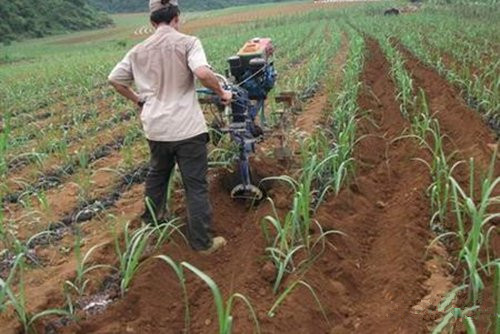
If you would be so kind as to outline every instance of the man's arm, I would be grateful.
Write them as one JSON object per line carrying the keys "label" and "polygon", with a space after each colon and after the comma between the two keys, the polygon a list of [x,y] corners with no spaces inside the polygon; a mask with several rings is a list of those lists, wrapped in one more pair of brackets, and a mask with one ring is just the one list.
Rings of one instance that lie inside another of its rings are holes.
{"label": "man's arm", "polygon": [[115,89],[118,93],[124,97],[140,107],[139,102],[141,102],[138,94],[130,87],[119,83],[112,80],[109,80],[109,82]]}
{"label": "man's arm", "polygon": [[202,66],[197,68],[194,72],[195,75],[204,87],[210,89],[221,98],[221,102],[226,105],[230,103],[232,98],[232,93],[223,89],[213,71],[206,66]]}
{"label": "man's arm", "polygon": [[121,62],[117,64],[111,73],[108,78],[109,83],[113,86],[118,93],[127,99],[131,101],[140,108],[142,108],[142,105],[140,105],[140,97],[131,87],[134,77],[131,64],[130,57],[130,51]]}
{"label": "man's arm", "polygon": [[210,89],[220,97],[223,104],[228,105],[232,98],[232,93],[223,89],[220,84],[217,78],[213,72],[208,65],[207,59],[201,43],[199,39],[195,38],[194,37],[193,42],[188,51],[188,65],[191,70],[202,85],[209,89]]}

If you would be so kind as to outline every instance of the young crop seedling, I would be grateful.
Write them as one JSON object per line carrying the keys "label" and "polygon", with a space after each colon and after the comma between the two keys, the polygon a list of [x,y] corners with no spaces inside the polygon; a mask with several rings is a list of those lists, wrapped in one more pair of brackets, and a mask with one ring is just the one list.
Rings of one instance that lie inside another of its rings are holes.
{"label": "young crop seedling", "polygon": [[[277,292],[286,272],[293,272],[296,268],[294,264],[294,254],[304,248],[306,247],[301,244],[295,245],[293,235],[294,224],[296,220],[296,211],[292,210],[288,212],[284,220],[281,221],[274,207],[274,203],[270,200],[272,204],[274,212],[274,216],[265,216],[262,222],[262,230],[269,246],[266,251],[277,269],[277,274],[274,283],[273,289],[275,293]],[[276,230],[276,235],[273,239],[269,230],[268,225],[270,225]],[[294,203],[298,202],[295,198]]]}
{"label": "young crop seedling", "polygon": [[87,286],[90,281],[89,279],[86,279],[86,275],[95,270],[100,269],[108,269],[115,270],[117,269],[109,265],[98,264],[89,266],[88,267],[87,263],[94,252],[100,247],[104,246],[104,244],[99,244],[95,245],[88,250],[83,256],[82,251],[82,239],[80,230],[78,229],[76,233],[75,238],[74,251],[77,265],[76,270],[76,278],[72,281],[66,281],[65,285],[72,288],[79,296],[83,296],[85,292]]}
{"label": "young crop seedling", "polygon": [[46,237],[50,238],[53,233],[52,231],[43,231],[32,235],[29,239],[24,241],[17,238],[15,231],[8,230],[0,218],[0,240],[2,241],[4,248],[4,253],[8,257],[14,258],[21,254],[31,262],[29,263],[39,266],[41,265],[33,249],[38,239]]}
{"label": "young crop seedling", "polygon": [[17,273],[17,269],[23,259],[24,254],[18,254],[15,259],[13,265],[7,278],[5,281],[0,278],[0,283],[1,287],[0,292],[0,312],[4,312],[8,305],[8,298],[7,289],[10,289],[11,284],[12,284],[16,274]]}
{"label": "young crop seedling", "polygon": [[[320,224],[314,220],[315,225],[319,231],[317,237],[313,239],[312,235],[307,236],[309,247],[302,243],[302,239],[294,239],[294,229],[299,219],[298,214],[299,210],[296,207],[298,200],[294,198],[294,204],[292,208],[286,215],[283,221],[280,219],[273,202],[270,198],[269,200],[273,209],[274,216],[268,216],[264,217],[261,224],[261,228],[268,245],[266,252],[277,269],[277,274],[274,280],[273,292],[277,293],[284,278],[285,274],[304,270],[318,258],[325,251],[326,237],[332,234],[336,234],[345,235],[341,232],[332,230],[333,231],[324,232]],[[294,261],[294,256],[304,250],[308,256],[297,265]],[[269,227],[270,225],[274,230],[276,236],[273,237]],[[316,250],[317,246],[321,246],[319,251]]]}
{"label": "young crop seedling", "polygon": [[469,182],[470,188],[468,192],[463,189],[455,179],[451,176],[450,180],[452,187],[452,201],[458,227],[458,231],[456,234],[462,248],[458,257],[466,263],[470,287],[470,299],[475,305],[478,301],[480,291],[485,287],[481,278],[480,271],[484,271],[486,274],[491,275],[490,271],[484,268],[489,268],[491,261],[489,257],[489,251],[487,251],[488,257],[483,265],[480,257],[482,248],[487,250],[490,246],[488,237],[489,233],[486,229],[491,221],[500,217],[500,213],[496,212],[490,213],[489,209],[492,205],[500,203],[500,196],[494,194],[494,190],[500,182],[500,177],[494,177],[494,168],[496,157],[496,151],[489,171],[480,184],[481,188],[480,196],[477,205],[474,200],[474,180],[475,170],[473,157],[470,161],[470,178]]}
{"label": "young crop seedling", "polygon": [[11,116],[7,112],[3,117],[2,123],[0,123],[0,180],[6,174],[8,169],[8,165],[6,159],[5,159],[9,145],[10,123]]}
{"label": "young crop seedling", "polygon": [[119,260],[119,269],[121,280],[120,286],[122,297],[125,293],[140,264],[140,260],[148,242],[149,238],[153,232],[151,226],[145,226],[134,232],[129,231],[129,223],[126,223],[123,234],[125,244],[123,249],[122,249],[117,231],[113,230],[115,243],[115,251]]}
{"label": "young crop seedling", "polygon": [[208,154],[209,167],[217,167],[230,168],[236,159],[238,155],[238,147],[230,137],[231,136],[226,136],[218,130],[213,128],[209,129],[211,141],[214,146]]}
{"label": "young crop seedling", "polygon": [[470,314],[477,310],[479,307],[476,306],[462,310],[458,308],[454,308],[448,311],[439,324],[434,329],[431,334],[437,334],[454,333],[457,326],[458,320],[462,320],[465,325],[467,334],[478,334],[473,320],[468,314]]}
{"label": "young crop seedling", "polygon": [[[251,318],[254,322],[254,333],[260,334],[261,333],[258,319],[254,309],[248,298],[238,293],[233,293],[225,303],[221,292],[215,281],[206,274],[194,266],[186,262],[178,264],[167,256],[164,255],[156,257],[168,264],[175,272],[181,283],[182,288],[186,305],[186,325],[189,325],[189,302],[186,290],[185,281],[184,267],[193,273],[199,278],[205,282],[212,292],[214,303],[217,311],[219,330],[219,334],[232,334],[233,320],[232,310],[237,299],[241,301],[247,306]],[[185,329],[189,332],[189,327]]]}
{"label": "young crop seedling", "polygon": [[41,190],[36,193],[36,195],[37,199],[40,205],[40,206],[42,213],[48,214],[51,211],[50,204],[45,191]]}
{"label": "young crop seedling", "polygon": [[271,308],[268,312],[268,316],[272,318],[276,316],[277,310],[279,307],[285,300],[297,287],[302,286],[306,288],[310,292],[317,304],[321,312],[326,323],[327,323],[330,328],[331,324],[323,306],[318,296],[312,286],[306,282],[302,280],[298,280],[289,285],[277,299]]}
{"label": "young crop seedling", "polygon": [[378,39],[383,50],[387,56],[391,64],[391,74],[398,88],[398,93],[397,97],[401,103],[400,109],[403,116],[408,119],[410,115],[410,111],[414,108],[415,102],[413,91],[413,82],[411,77],[405,69],[404,60],[402,56],[391,44],[391,37],[387,38],[384,36]]}
{"label": "young crop seedling", "polygon": [[[451,166],[449,162],[454,154],[447,156],[444,147],[444,138],[441,134],[439,122],[435,120],[431,120],[426,135],[420,139],[422,144],[432,153],[432,160],[429,164],[427,161],[417,158],[417,160],[425,164],[429,169],[432,179],[432,183],[428,189],[428,193],[431,200],[431,204],[432,216],[430,224],[433,231],[442,232],[444,229],[443,225],[445,222],[449,209],[451,198],[451,186],[450,179],[455,169],[463,162],[458,162]],[[425,141],[429,137],[429,142]]]}
{"label": "young crop seedling", "polygon": [[155,258],[162,260],[172,268],[176,274],[182,289],[184,301],[185,311],[185,330],[188,334],[190,331],[190,316],[189,297],[187,293],[186,283],[186,279],[182,264],[178,264],[169,257],[164,255],[160,255]]}
{"label": "young crop seedling", "polygon": [[[489,212],[492,206],[500,203],[500,197],[494,194],[494,190],[500,182],[500,177],[494,178],[494,169],[497,153],[495,152],[488,172],[480,184],[480,197],[476,203],[474,194],[475,184],[474,175],[475,177],[474,159],[470,158],[469,169],[470,177],[468,190],[464,190],[452,175],[448,178],[451,185],[451,204],[457,223],[457,231],[444,233],[433,240],[432,244],[445,237],[452,236],[456,237],[460,245],[459,260],[464,262],[466,266],[466,272],[468,280],[469,292],[469,300],[473,305],[477,305],[479,301],[480,293],[484,288],[484,283],[481,277],[481,272],[491,277],[491,269],[497,261],[490,258],[490,236],[495,227],[489,226],[490,222],[499,217],[500,213],[496,212]],[[481,256],[483,249],[486,254],[486,264],[481,260]]]}
{"label": "young crop seedling", "polygon": [[[179,230],[180,226],[176,224],[179,219],[175,219],[171,221],[161,224],[156,222],[155,226],[151,225],[145,225],[135,231],[130,231],[130,221],[125,224],[123,232],[123,239],[124,245],[122,247],[119,235],[116,229],[116,224],[113,228],[115,251],[119,261],[119,265],[118,269],[120,274],[121,280],[120,287],[122,296],[125,294],[135,274],[139,268],[143,255],[148,247],[152,250],[158,249],[158,247],[171,238],[171,236],[174,232],[178,232],[185,240],[185,238]],[[150,245],[151,240],[154,236],[156,239],[154,245]]]}
{"label": "young crop seedling", "polygon": [[[67,311],[59,309],[50,309],[34,314],[29,313],[27,309],[25,290],[25,285],[24,276],[25,268],[24,255],[22,254],[17,256],[13,270],[6,282],[0,278],[0,307],[4,309],[5,303],[2,307],[2,301],[8,300],[8,305],[12,305],[23,328],[24,333],[28,334],[36,332],[34,325],[36,321],[42,318],[55,315],[62,316],[67,316],[71,315]],[[10,284],[12,282],[12,278],[17,268],[19,276],[18,290],[17,294],[12,291]]]}

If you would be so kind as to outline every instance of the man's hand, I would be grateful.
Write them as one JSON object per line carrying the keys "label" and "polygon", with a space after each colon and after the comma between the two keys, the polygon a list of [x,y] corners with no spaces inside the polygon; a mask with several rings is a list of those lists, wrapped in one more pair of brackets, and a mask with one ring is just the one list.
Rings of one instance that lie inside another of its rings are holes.
{"label": "man's hand", "polygon": [[139,100],[136,105],[137,105],[138,108],[141,113],[142,111],[144,106],[146,102],[146,101],[143,100]]}
{"label": "man's hand", "polygon": [[141,102],[137,93],[129,87],[118,83],[113,81],[109,81],[110,83],[115,89],[118,93],[126,98],[131,101],[138,107],[139,111],[142,111],[142,107],[139,102]]}
{"label": "man's hand", "polygon": [[195,76],[197,77],[203,86],[211,90],[220,97],[222,104],[227,105],[231,102],[232,96],[232,92],[223,89],[219,81],[216,76],[211,69],[205,66],[201,66],[194,71]]}
{"label": "man's hand", "polygon": [[232,100],[233,94],[231,91],[223,90],[223,94],[219,96],[221,99],[221,103],[226,106],[230,104]]}

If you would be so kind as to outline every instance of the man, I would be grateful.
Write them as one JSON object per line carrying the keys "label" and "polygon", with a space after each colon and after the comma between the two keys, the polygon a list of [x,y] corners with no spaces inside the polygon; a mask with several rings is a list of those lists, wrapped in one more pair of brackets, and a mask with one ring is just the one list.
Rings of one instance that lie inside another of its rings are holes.
{"label": "man", "polygon": [[[151,151],[150,170],[146,182],[146,202],[152,205],[146,205],[146,213],[141,217],[149,223],[165,219],[167,215],[166,196],[169,179],[176,162],[180,169],[186,193],[188,213],[188,239],[193,249],[203,254],[210,254],[227,244],[223,237],[212,238],[212,211],[208,196],[208,188],[206,177],[208,166],[207,153],[208,131],[202,111],[197,99],[194,82],[196,77],[206,87],[214,91],[226,105],[231,101],[232,94],[222,88],[213,72],[209,68],[202,45],[197,38],[180,33],[180,11],[176,0],[150,0],[150,20],[156,31],[152,36],[132,49],[113,70],[108,80],[119,93],[137,105],[140,110],[140,116]],[[130,88],[134,81],[139,93]]]}

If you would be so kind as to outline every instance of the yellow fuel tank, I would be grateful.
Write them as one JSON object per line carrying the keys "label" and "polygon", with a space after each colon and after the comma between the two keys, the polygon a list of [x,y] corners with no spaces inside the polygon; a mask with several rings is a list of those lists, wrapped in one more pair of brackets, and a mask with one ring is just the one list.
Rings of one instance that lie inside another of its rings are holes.
{"label": "yellow fuel tank", "polygon": [[274,49],[271,38],[254,38],[246,43],[239,51],[237,55],[241,57],[252,57],[252,58],[257,56],[262,58],[267,59],[273,55]]}

